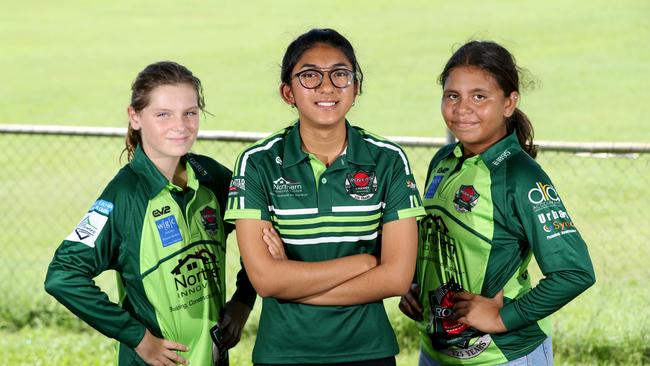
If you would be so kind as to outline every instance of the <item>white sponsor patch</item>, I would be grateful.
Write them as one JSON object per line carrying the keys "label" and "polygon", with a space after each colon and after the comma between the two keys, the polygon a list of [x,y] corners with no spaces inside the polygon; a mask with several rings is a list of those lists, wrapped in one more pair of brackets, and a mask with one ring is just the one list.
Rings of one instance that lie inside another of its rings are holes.
{"label": "white sponsor patch", "polygon": [[86,214],[70,235],[65,238],[65,240],[82,243],[92,248],[95,248],[95,241],[106,224],[108,217],[94,211],[91,211]]}

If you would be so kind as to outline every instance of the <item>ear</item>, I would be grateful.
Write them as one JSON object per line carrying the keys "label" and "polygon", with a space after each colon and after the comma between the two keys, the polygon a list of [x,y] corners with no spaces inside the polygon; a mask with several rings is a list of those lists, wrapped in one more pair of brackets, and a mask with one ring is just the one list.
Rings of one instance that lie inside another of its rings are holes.
{"label": "ear", "polygon": [[279,88],[279,92],[283,100],[288,104],[294,106],[295,104],[295,99],[293,95],[293,93],[290,86],[289,85],[285,83],[281,83],[280,87]]}
{"label": "ear", "polygon": [[510,95],[505,99],[504,110],[504,117],[507,118],[511,117],[515,110],[516,109],[519,97],[519,93],[516,91],[514,91],[510,93]]}
{"label": "ear", "polygon": [[139,120],[139,116],[138,114],[132,106],[128,106],[127,109],[127,113],[129,120],[130,125],[133,130],[139,130],[141,129],[141,125]]}

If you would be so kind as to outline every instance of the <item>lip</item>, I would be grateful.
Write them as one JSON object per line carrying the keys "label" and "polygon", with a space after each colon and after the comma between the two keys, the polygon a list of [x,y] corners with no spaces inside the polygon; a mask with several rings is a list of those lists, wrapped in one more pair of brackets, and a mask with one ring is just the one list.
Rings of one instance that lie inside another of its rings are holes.
{"label": "lip", "polygon": [[325,109],[332,109],[336,107],[339,102],[338,101],[334,101],[327,100],[323,101],[318,101],[314,103],[318,108]]}
{"label": "lip", "polygon": [[184,137],[180,137],[168,138],[169,141],[176,144],[183,144],[189,142],[191,138],[191,136],[186,136]]}
{"label": "lip", "polygon": [[455,129],[462,130],[468,130],[476,127],[480,124],[478,122],[458,121],[454,121],[453,120],[452,125]]}

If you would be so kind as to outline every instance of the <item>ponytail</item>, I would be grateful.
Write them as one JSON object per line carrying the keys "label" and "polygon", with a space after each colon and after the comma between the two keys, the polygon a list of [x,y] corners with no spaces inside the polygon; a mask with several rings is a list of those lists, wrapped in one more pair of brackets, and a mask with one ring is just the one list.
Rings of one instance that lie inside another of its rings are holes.
{"label": "ponytail", "polygon": [[514,131],[516,134],[520,145],[525,152],[534,159],[536,158],[538,150],[538,146],[533,144],[534,130],[531,122],[524,112],[517,108],[516,107],[514,113],[506,120],[507,129],[509,134]]}
{"label": "ponytail", "polygon": [[139,130],[134,130],[129,123],[125,140],[125,147],[122,151],[120,158],[126,151],[127,155],[127,161],[131,161],[135,153],[136,147],[142,143],[141,135]]}

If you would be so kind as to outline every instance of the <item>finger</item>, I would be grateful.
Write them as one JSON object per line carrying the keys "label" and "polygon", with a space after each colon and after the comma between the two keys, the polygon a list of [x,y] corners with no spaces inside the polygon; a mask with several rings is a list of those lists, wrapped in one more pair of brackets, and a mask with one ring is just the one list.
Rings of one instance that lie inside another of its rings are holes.
{"label": "finger", "polygon": [[219,324],[222,329],[226,328],[231,323],[232,319],[230,315],[226,312],[222,318]]}
{"label": "finger", "polygon": [[471,306],[471,302],[469,301],[459,301],[454,304],[452,308],[455,310],[466,309],[467,309]]}
{"label": "finger", "polygon": [[468,325],[466,326],[471,326],[468,321],[467,317],[461,317],[455,320],[457,321],[457,322],[461,324]]}
{"label": "finger", "polygon": [[402,298],[398,306],[401,311],[406,315],[410,317],[413,313],[413,311],[410,305],[407,300],[403,297]]}
{"label": "finger", "polygon": [[167,361],[169,361],[170,362],[165,364],[168,364],[172,365],[181,364],[188,364],[188,361],[184,358],[173,351],[167,350],[163,355],[167,357]]}
{"label": "finger", "polygon": [[496,303],[500,305],[500,307],[503,307],[504,299],[504,291],[502,288],[495,296],[493,299]]}
{"label": "finger", "polygon": [[453,297],[453,300],[459,301],[462,300],[471,300],[475,295],[471,293],[464,291],[456,293]]}
{"label": "finger", "polygon": [[163,347],[169,350],[176,350],[186,352],[190,349],[185,345],[168,340],[163,340]]}
{"label": "finger", "polygon": [[463,317],[467,317],[466,316],[469,312],[470,311],[466,308],[462,308],[454,311],[453,318],[457,320]]}
{"label": "finger", "polygon": [[412,293],[407,293],[403,298],[413,310],[413,311],[418,313],[422,313],[422,307],[420,303],[419,304],[419,299],[411,294]]}

